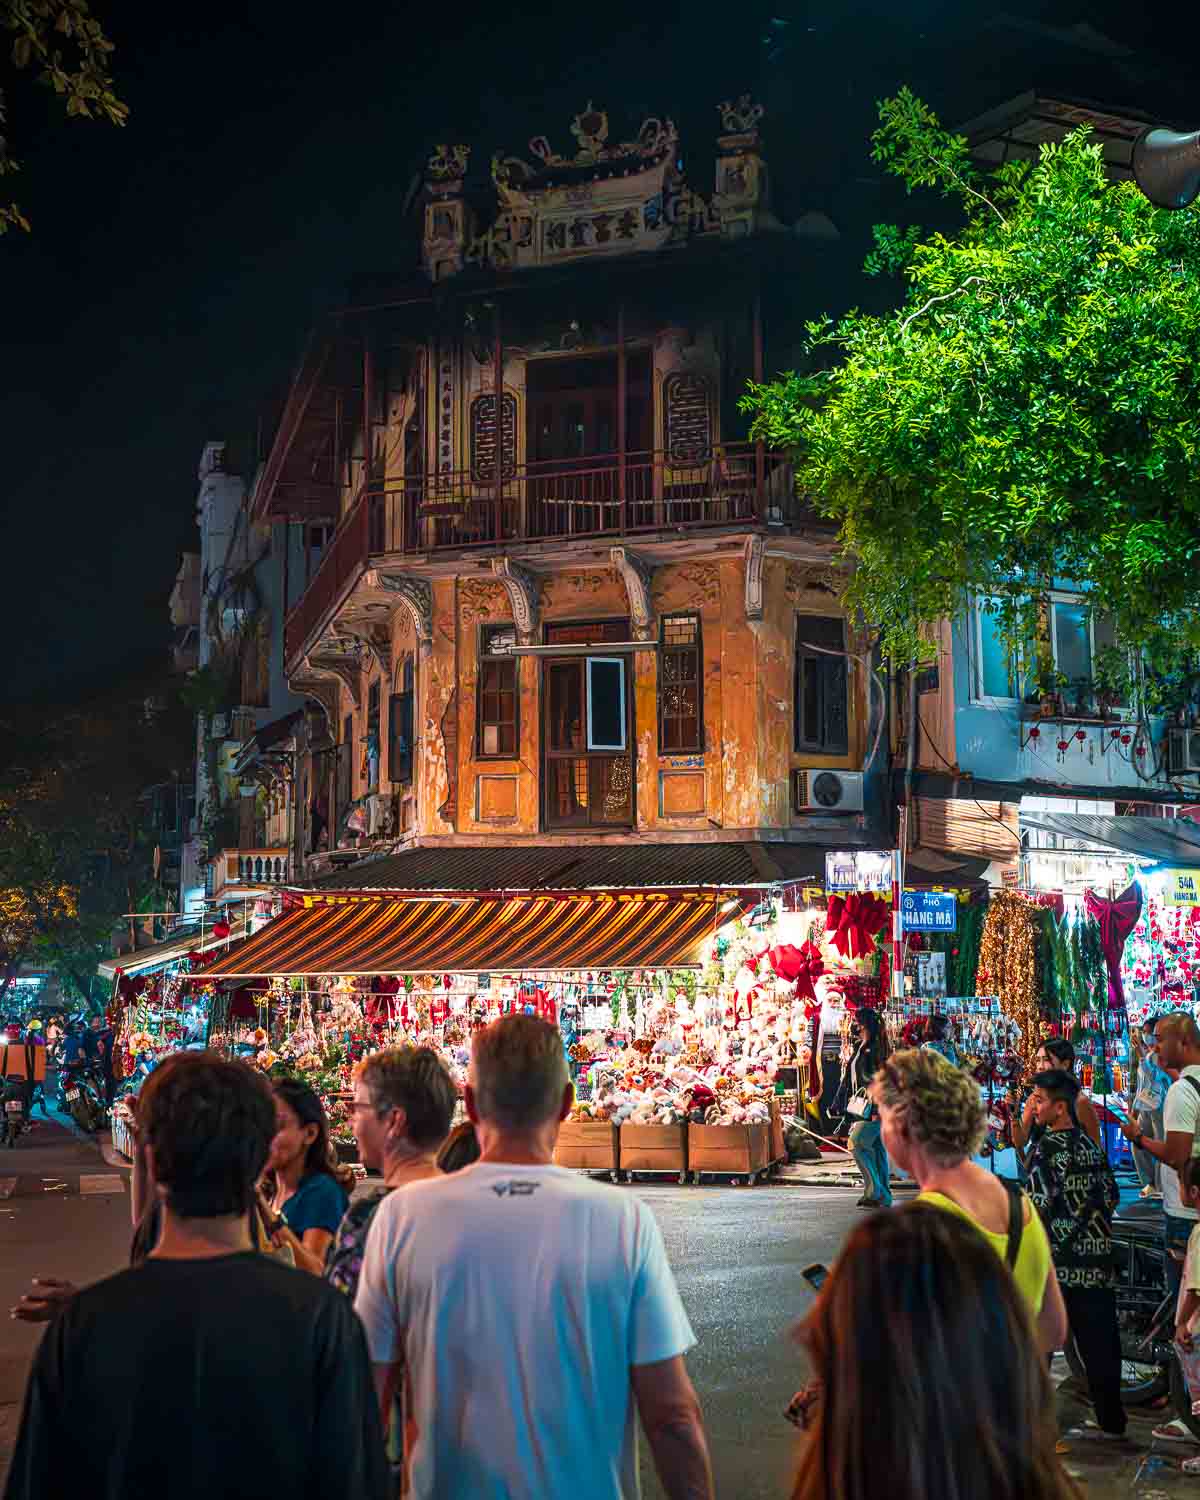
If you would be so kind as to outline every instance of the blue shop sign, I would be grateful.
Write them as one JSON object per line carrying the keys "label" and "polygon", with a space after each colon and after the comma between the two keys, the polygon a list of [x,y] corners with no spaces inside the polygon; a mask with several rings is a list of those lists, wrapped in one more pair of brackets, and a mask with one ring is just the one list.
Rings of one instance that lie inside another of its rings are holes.
{"label": "blue shop sign", "polygon": [[953,892],[915,891],[905,890],[902,896],[902,931],[935,931],[952,932],[956,930],[957,916],[957,900]]}

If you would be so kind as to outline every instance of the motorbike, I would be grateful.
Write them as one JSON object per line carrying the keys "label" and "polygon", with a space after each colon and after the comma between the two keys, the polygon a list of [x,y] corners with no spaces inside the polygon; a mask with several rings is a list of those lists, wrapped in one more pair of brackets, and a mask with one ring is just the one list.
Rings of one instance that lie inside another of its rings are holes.
{"label": "motorbike", "polygon": [[13,1075],[5,1078],[2,1095],[3,1109],[0,1115],[0,1143],[12,1148],[22,1134],[30,1128],[29,1101],[29,1089],[27,1081],[23,1076]]}
{"label": "motorbike", "polygon": [[63,1111],[72,1117],[79,1128],[93,1135],[103,1125],[107,1112],[103,1083],[89,1067],[78,1066],[63,1071],[60,1075],[60,1094]]}
{"label": "motorbike", "polygon": [[[1167,1395],[1173,1414],[1200,1440],[1200,1417],[1192,1416],[1192,1401],[1173,1342],[1177,1299],[1174,1293],[1166,1293],[1165,1260],[1160,1218],[1115,1219],[1112,1236],[1117,1273],[1116,1301],[1122,1352],[1122,1402],[1127,1407],[1145,1406]],[[1086,1389],[1087,1375],[1073,1336],[1069,1336],[1064,1353],[1073,1377]]]}

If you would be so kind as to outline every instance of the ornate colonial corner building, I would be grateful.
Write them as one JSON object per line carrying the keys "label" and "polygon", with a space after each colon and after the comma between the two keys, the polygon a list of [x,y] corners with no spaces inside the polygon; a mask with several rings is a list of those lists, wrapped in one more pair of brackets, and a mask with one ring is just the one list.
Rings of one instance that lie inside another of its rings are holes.
{"label": "ornate colonial corner building", "polygon": [[322,544],[301,549],[320,564],[289,584],[285,650],[290,687],[310,701],[298,764],[298,852],[311,877],[358,860],[345,884],[412,888],[644,883],[649,858],[665,884],[735,883],[750,861],[759,881],[819,871],[825,849],[879,842],[868,816],[884,770],[883,703],[854,623],[844,617],[832,532],[795,493],[787,459],[750,441],[739,401],[749,382],[788,365],[802,336],[801,292],[819,296],[823,248],[782,225],[772,213],[758,106],[745,98],[721,105],[712,195],[688,185],[672,121],[649,118],[631,140],[612,143],[608,114],[590,103],[574,120],[568,154],[537,136],[524,156],[494,155],[482,190],[465,147],[442,143],[431,154],[422,191],[419,266],[409,278],[360,278],[351,305],[314,332],[251,499],[255,516],[303,522]]}

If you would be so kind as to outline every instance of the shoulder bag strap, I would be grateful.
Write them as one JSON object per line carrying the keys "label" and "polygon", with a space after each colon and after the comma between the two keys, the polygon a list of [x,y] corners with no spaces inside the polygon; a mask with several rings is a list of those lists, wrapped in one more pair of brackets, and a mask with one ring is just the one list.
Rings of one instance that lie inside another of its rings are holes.
{"label": "shoulder bag strap", "polygon": [[1194,1075],[1188,1074],[1182,1075],[1198,1094],[1200,1094],[1200,1081]]}
{"label": "shoulder bag strap", "polygon": [[1005,1259],[1010,1270],[1014,1270],[1019,1256],[1024,1224],[1024,1196],[1018,1185],[1006,1180],[1004,1186],[1009,1195],[1009,1218]]}

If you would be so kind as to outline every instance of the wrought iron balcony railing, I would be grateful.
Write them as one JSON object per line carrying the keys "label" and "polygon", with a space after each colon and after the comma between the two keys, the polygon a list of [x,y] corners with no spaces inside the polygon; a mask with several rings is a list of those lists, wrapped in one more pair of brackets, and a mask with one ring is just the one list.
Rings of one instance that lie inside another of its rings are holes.
{"label": "wrought iron balcony railing", "polygon": [[497,477],[488,466],[401,479],[364,489],[340,522],[304,594],[286,619],[286,658],[292,662],[359,577],[371,558],[390,555],[433,556],[508,545],[709,529],[741,524],[790,525],[803,507],[793,492],[792,471],[786,457],[748,443],[717,446],[705,457],[687,458],[661,451],[510,465]]}

